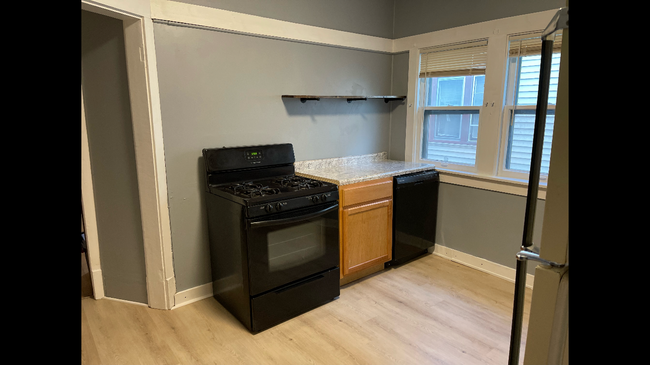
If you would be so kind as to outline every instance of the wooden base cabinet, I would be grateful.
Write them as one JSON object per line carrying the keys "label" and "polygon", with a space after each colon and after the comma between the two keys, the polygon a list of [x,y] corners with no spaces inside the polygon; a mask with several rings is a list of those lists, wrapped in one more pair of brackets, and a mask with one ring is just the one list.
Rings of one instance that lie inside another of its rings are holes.
{"label": "wooden base cabinet", "polygon": [[392,259],[392,177],[374,180],[339,187],[340,205],[339,211],[340,227],[341,278],[374,266],[380,265]]}

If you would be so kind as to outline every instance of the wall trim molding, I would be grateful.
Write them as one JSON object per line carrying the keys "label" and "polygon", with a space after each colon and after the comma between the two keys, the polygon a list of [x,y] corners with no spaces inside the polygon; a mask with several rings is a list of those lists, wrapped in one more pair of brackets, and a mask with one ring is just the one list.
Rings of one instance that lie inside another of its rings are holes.
{"label": "wall trim molding", "polygon": [[209,7],[166,0],[151,0],[151,19],[157,23],[167,23],[171,25],[200,27],[233,33],[308,43],[387,53],[393,53],[393,39],[384,38],[296,23]]}
{"label": "wall trim molding", "polygon": [[109,297],[104,296],[103,299],[125,303],[135,305],[149,307],[149,305],[145,303],[138,302],[127,300]]}
{"label": "wall trim molding", "polygon": [[430,47],[434,46],[485,38],[488,35],[504,35],[537,29],[544,29],[548,24],[558,9],[551,9],[537,12],[495,19],[448,28],[395,39],[393,46],[393,52],[399,52]]}
{"label": "wall trim molding", "polygon": [[[440,182],[450,184],[469,187],[508,194],[527,197],[527,181],[508,178],[479,175],[480,174],[459,171],[449,170],[443,168],[435,167],[440,174]],[[545,181],[540,179],[541,183],[539,184],[538,195],[538,199],[546,200],[546,189],[547,185]]]}
{"label": "wall trim molding", "polygon": [[[514,283],[515,279],[516,270],[512,268],[478,257],[450,248],[436,244],[432,253],[455,262],[501,278]],[[526,287],[533,290],[534,282],[534,275],[527,274],[526,281]],[[513,260],[515,257],[515,253],[513,253]]]}
{"label": "wall trim molding", "polygon": [[213,296],[213,287],[211,282],[206,284],[205,284],[182,291],[175,294],[175,305],[171,308],[172,310],[195,302]]}
{"label": "wall trim molding", "polygon": [[204,6],[179,2],[171,0],[150,0],[151,8],[151,18],[153,22],[175,26],[182,26],[276,39],[368,51],[393,54],[402,53],[440,39],[444,43],[449,43],[448,38],[462,38],[472,39],[477,31],[481,31],[486,28],[495,28],[497,33],[501,27],[526,27],[532,22],[541,19],[545,26],[558,9],[555,9],[496,19],[394,39],[380,37],[280,20]]}

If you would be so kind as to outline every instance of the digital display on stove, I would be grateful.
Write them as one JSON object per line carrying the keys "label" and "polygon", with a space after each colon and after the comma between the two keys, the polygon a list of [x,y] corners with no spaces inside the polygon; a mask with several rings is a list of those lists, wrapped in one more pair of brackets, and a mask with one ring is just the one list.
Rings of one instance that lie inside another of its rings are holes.
{"label": "digital display on stove", "polygon": [[245,156],[246,160],[251,160],[253,161],[258,160],[258,161],[262,159],[263,157],[262,151],[246,151],[245,153],[246,155]]}

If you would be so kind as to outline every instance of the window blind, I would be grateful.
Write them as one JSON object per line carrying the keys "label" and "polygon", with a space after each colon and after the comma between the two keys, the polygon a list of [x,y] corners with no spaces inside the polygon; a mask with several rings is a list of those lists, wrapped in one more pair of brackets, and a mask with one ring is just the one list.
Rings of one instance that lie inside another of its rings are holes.
{"label": "window blind", "polygon": [[420,78],[439,77],[460,76],[481,75],[485,74],[487,59],[487,40],[480,40],[471,42],[459,43],[433,47],[422,50],[420,57]]}
{"label": "window blind", "polygon": [[[515,36],[510,37],[509,54],[510,57],[519,57],[533,55],[540,55],[542,43],[541,36],[542,32],[539,33]],[[557,31],[553,37],[553,53],[557,53],[561,52],[562,36],[562,31]]]}

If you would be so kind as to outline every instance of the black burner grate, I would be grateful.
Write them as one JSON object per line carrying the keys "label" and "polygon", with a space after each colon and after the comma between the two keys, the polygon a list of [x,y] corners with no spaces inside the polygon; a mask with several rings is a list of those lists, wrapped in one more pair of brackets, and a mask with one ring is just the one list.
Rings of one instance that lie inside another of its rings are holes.
{"label": "black burner grate", "polygon": [[242,182],[244,183],[239,183],[228,186],[224,189],[236,195],[246,197],[256,197],[279,194],[281,189],[269,187],[264,185],[250,182]]}
{"label": "black burner grate", "polygon": [[289,176],[291,177],[286,177],[275,180],[275,182],[283,187],[293,188],[297,190],[301,190],[319,187],[323,185],[320,181],[314,180],[308,178],[297,176]]}

